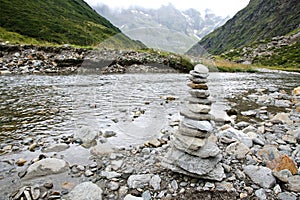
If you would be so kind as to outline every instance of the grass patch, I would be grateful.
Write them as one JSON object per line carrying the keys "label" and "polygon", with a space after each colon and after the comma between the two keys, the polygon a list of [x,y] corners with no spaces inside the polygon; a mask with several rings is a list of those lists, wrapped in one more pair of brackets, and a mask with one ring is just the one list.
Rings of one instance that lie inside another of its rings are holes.
{"label": "grass patch", "polygon": [[258,71],[254,69],[258,67],[253,65],[248,65],[232,62],[221,58],[216,56],[213,60],[209,60],[205,59],[202,61],[202,63],[210,68],[210,71],[229,72],[243,72],[254,73]]}
{"label": "grass patch", "polygon": [[[27,1],[19,0],[1,0],[0,13],[1,13],[0,22],[0,27],[4,28],[7,31],[5,35],[2,30],[1,40],[11,39],[13,43],[25,43],[42,44],[46,43],[63,45],[61,44],[70,44],[82,46],[91,46],[95,47],[104,41],[109,39],[118,47],[141,48],[141,43],[132,40],[123,34],[119,29],[114,26],[107,20],[94,11],[89,5],[82,0],[25,0]],[[115,35],[122,35],[121,40]]]}

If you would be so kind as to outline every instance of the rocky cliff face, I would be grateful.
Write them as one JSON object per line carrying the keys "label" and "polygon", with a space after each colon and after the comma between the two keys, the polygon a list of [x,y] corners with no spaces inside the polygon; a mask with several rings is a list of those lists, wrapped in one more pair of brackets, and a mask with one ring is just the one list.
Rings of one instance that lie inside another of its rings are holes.
{"label": "rocky cliff face", "polygon": [[238,48],[251,43],[264,39],[269,39],[278,36],[282,36],[298,28],[300,23],[300,0],[251,0],[248,6],[239,12],[224,25],[205,37],[196,45],[188,51],[188,54],[197,54],[200,46],[207,50],[210,53],[215,54],[219,54],[234,48]]}
{"label": "rocky cliff face", "polygon": [[183,53],[185,52],[200,39],[212,31],[226,22],[229,18],[223,18],[212,13],[208,9],[205,13],[201,13],[194,9],[189,9],[185,11],[181,11],[177,9],[171,4],[157,9],[132,8],[115,11],[104,5],[95,7],[96,11],[108,19],[125,33],[132,38],[141,41],[149,47],[161,49],[178,53]]}
{"label": "rocky cliff face", "polygon": [[222,57],[228,60],[240,63],[249,64],[256,64],[272,66],[278,66],[293,67],[300,68],[300,57],[299,59],[300,51],[300,30],[294,34],[284,36],[280,36],[274,37],[269,40],[262,40],[257,42],[250,45],[247,45],[241,48],[231,50],[225,53],[221,54],[221,58]]}

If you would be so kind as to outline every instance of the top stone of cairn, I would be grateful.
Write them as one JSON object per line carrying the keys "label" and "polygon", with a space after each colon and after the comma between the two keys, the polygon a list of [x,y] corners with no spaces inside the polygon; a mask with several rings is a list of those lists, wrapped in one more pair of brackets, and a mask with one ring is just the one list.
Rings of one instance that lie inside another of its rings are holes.
{"label": "top stone of cairn", "polygon": [[207,67],[201,64],[197,64],[194,68],[194,71],[201,74],[205,74],[209,73],[209,71]]}

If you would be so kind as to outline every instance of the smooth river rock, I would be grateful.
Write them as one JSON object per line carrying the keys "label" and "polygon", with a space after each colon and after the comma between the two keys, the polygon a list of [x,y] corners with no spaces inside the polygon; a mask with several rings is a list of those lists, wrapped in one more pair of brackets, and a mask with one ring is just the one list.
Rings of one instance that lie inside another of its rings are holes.
{"label": "smooth river rock", "polygon": [[80,140],[82,142],[82,146],[89,148],[90,147],[96,145],[96,139],[98,135],[98,133],[92,130],[87,127],[83,127],[78,130],[77,131],[74,135],[74,139],[76,140]]}
{"label": "smooth river rock", "polygon": [[91,182],[85,182],[76,186],[67,196],[67,200],[102,200],[102,194],[103,192],[101,188],[97,185]]}
{"label": "smooth river rock", "polygon": [[61,144],[55,144],[51,146],[47,147],[43,149],[42,148],[42,152],[48,153],[51,152],[60,152],[65,150],[69,148],[69,145],[64,143],[59,143]]}
{"label": "smooth river rock", "polygon": [[205,66],[201,64],[197,64],[194,68],[194,71],[198,73],[204,74],[208,74],[209,73],[209,69]]}
{"label": "smooth river rock", "polygon": [[30,179],[36,177],[45,176],[49,175],[62,173],[67,171],[69,166],[67,162],[61,159],[53,158],[45,158],[47,159],[43,159],[29,166],[29,167],[25,176],[26,179]]}
{"label": "smooth river rock", "polygon": [[110,154],[114,152],[114,150],[110,144],[106,143],[102,144],[101,143],[97,145],[93,147],[92,147],[90,151],[91,153],[92,154],[96,156],[100,156]]}
{"label": "smooth river rock", "polygon": [[153,175],[154,174],[143,174],[141,175],[132,175],[128,178],[127,183],[130,189],[131,188],[135,188],[133,189],[139,188],[143,188],[148,185],[151,180],[151,179]]}

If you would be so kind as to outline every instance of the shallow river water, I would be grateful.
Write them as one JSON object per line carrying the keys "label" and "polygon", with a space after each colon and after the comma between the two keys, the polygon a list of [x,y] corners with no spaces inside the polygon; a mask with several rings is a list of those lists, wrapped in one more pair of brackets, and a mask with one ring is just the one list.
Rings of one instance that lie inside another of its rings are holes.
{"label": "shallow river water", "polygon": [[[43,138],[51,136],[71,135],[85,127],[93,131],[114,131],[117,135],[109,139],[112,144],[119,147],[140,144],[163,131],[170,128],[168,124],[181,118],[178,113],[182,102],[188,94],[188,89],[186,85],[188,79],[186,74],[133,74],[111,75],[80,75],[58,76],[2,76],[0,80],[0,141],[2,145],[20,143],[29,138]],[[300,84],[300,74],[266,72],[253,74],[243,73],[210,73],[208,84],[211,94],[211,98],[215,101],[212,112],[216,115],[220,115],[228,106],[227,99],[241,94],[247,91],[262,88],[275,87],[289,91]],[[167,97],[174,97],[176,99],[168,102]],[[242,98],[238,102],[242,105]]]}

